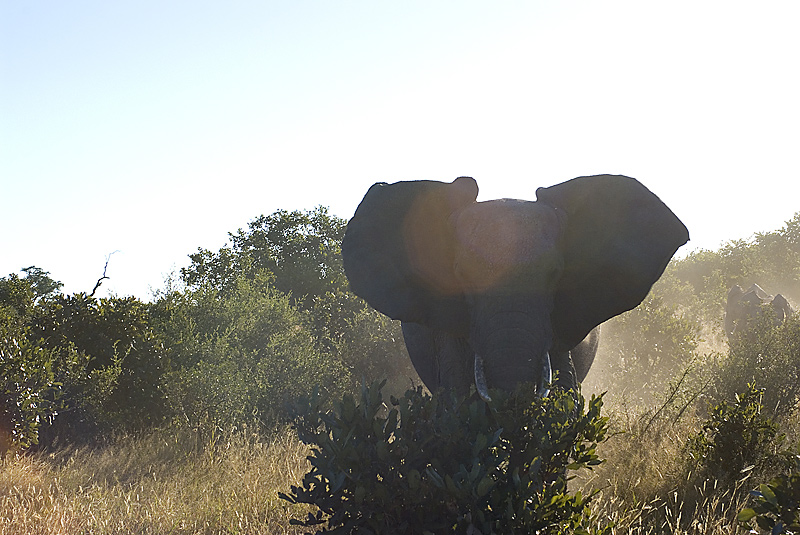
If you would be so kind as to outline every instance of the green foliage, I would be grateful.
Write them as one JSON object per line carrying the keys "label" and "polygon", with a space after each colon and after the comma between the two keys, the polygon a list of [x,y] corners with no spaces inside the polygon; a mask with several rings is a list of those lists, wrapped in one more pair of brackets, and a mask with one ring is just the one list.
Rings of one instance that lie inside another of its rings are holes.
{"label": "green foliage", "polygon": [[296,425],[300,438],[314,448],[310,459],[312,466],[300,486],[292,486],[290,495],[280,495],[292,503],[314,504],[320,511],[299,523],[308,527],[323,526],[316,532],[385,534],[440,533],[578,533],[603,532],[590,517],[588,506],[591,496],[568,493],[566,472],[600,464],[595,447],[605,439],[607,421],[599,415],[603,399],[594,396],[585,412],[584,400],[579,394],[556,391],[546,398],[537,398],[532,388],[513,395],[493,390],[493,401],[488,404],[474,397],[460,400],[448,392],[430,396],[418,388],[385,406],[381,392],[385,382],[362,388],[360,402],[346,394],[334,410],[326,410],[323,398],[314,394],[301,411]]}
{"label": "green foliage", "polygon": [[36,309],[36,301],[58,288],[60,284],[47,277],[47,273],[34,267],[24,270],[29,276],[21,278],[13,274],[0,279],[0,457],[10,448],[26,448],[39,442],[40,429],[64,409],[64,385],[79,381],[85,374],[88,359],[70,344],[50,347],[39,337],[33,333],[29,323]]}
{"label": "green foliage", "polygon": [[416,375],[410,365],[398,323],[388,320],[350,292],[342,264],[340,243],[346,229],[346,221],[329,214],[324,207],[305,212],[280,210],[268,216],[261,216],[249,223],[248,229],[230,234],[230,244],[215,252],[202,249],[190,256],[192,264],[180,272],[188,292],[215,290],[222,299],[234,294],[241,295],[239,287],[243,279],[257,286],[267,279],[273,289],[289,296],[293,305],[306,315],[306,324],[319,351],[342,363],[356,380],[374,381],[379,377],[389,377],[392,382],[403,386],[393,388],[402,392]]}
{"label": "green foliage", "polygon": [[8,276],[0,279],[0,313],[3,313],[6,321],[24,322],[32,312],[35,304],[35,293],[29,281],[14,274]]}
{"label": "green foliage", "polygon": [[719,362],[713,387],[712,395],[718,400],[728,398],[735,392],[743,391],[749,383],[755,382],[766,387],[763,396],[763,406],[774,417],[786,417],[796,409],[800,387],[800,315],[794,314],[787,319],[782,326],[775,327],[768,315],[763,315],[748,331],[747,336],[737,337],[731,340],[728,355]]}
{"label": "green foliage", "polygon": [[754,502],[752,506],[744,509],[737,515],[737,520],[743,524],[752,525],[753,519],[758,528],[772,534],[795,533],[800,532],[800,456],[794,455],[791,460],[792,464],[789,471],[774,478],[766,484],[759,485],[758,489],[750,492]]}
{"label": "green foliage", "polygon": [[65,385],[69,410],[58,419],[52,432],[76,440],[92,437],[83,436],[112,430],[129,431],[139,430],[161,423],[166,416],[164,395],[160,388],[162,374],[167,367],[162,341],[151,328],[147,305],[133,297],[96,299],[82,293],[69,296],[59,296],[46,300],[37,307],[30,320],[32,337],[43,340],[46,347],[53,350],[64,347],[73,347],[90,358],[83,378]]}
{"label": "green foliage", "polygon": [[[329,353],[336,356],[346,366],[354,382],[371,383],[382,377],[389,377],[392,381],[383,389],[386,393],[398,396],[402,395],[412,384],[415,379],[418,385],[419,380],[408,355],[399,321],[395,321],[369,307],[361,309],[338,330]],[[348,293],[351,299],[360,299]]]}
{"label": "green foliage", "polygon": [[21,270],[26,274],[26,279],[29,283],[32,290],[36,298],[40,298],[54,295],[63,287],[63,283],[54,280],[49,276],[49,272],[35,266],[30,266]]}
{"label": "green foliage", "polygon": [[173,413],[195,428],[206,431],[218,429],[228,430],[238,425],[259,421],[269,426],[285,414],[285,404],[309,391],[312,385],[324,384],[334,391],[341,390],[348,376],[340,362],[319,350],[308,324],[307,315],[294,306],[290,298],[273,288],[271,274],[263,272],[251,279],[240,277],[231,288],[224,291],[210,285],[162,296],[152,307],[155,327],[163,337],[173,369],[165,376],[163,384]]}
{"label": "green foliage", "polygon": [[230,234],[231,244],[223,248],[217,253],[201,249],[190,257],[193,264],[181,270],[182,279],[190,288],[210,286],[222,292],[235,290],[239,277],[253,278],[267,270],[275,276],[274,286],[281,292],[292,295],[306,311],[312,309],[313,298],[347,286],[341,263],[340,245],[346,226],[346,221],[329,214],[326,208],[319,207],[314,210],[305,212],[280,210],[268,216],[263,215],[250,222],[248,231],[240,230]]}
{"label": "green foliage", "polygon": [[784,439],[784,435],[778,433],[779,425],[762,414],[764,389],[757,388],[752,382],[743,393],[736,394],[734,403],[723,402],[711,408],[709,418],[703,425],[701,430],[688,443],[689,452],[701,463],[704,478],[710,476],[724,482],[732,482],[739,478],[744,469],[760,468],[774,463],[779,459],[778,448]]}
{"label": "green foliage", "polygon": [[60,408],[60,384],[56,379],[55,363],[62,358],[71,359],[77,363],[79,357],[73,350],[66,355],[54,355],[58,350],[49,350],[38,343],[30,341],[27,330],[10,324],[5,318],[0,317],[0,458],[11,447],[26,448],[38,442],[39,428],[42,422],[54,416]]}

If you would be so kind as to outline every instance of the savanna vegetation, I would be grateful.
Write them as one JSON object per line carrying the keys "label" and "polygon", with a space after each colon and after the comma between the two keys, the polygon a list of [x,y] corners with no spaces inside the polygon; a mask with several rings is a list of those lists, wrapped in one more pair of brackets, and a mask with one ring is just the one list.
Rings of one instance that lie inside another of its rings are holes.
{"label": "savanna vegetation", "polygon": [[[800,499],[800,424],[797,394],[800,390],[800,318],[796,314],[778,328],[766,317],[747,334],[729,341],[721,333],[727,289],[755,283],[800,304],[800,213],[775,231],[674,260],[641,306],[604,324],[599,357],[583,388],[583,395],[606,392],[601,400],[555,394],[546,400],[510,401],[500,394],[492,407],[430,396],[422,390],[406,354],[399,327],[348,292],[339,249],[346,222],[319,208],[306,212],[278,212],[255,219],[217,251],[199,249],[149,302],[130,297],[97,298],[84,293],[65,295],[50,273],[33,266],[0,279],[0,508],[0,533],[300,533],[324,524],[383,530],[401,509],[412,533],[425,529],[407,514],[415,503],[428,519],[445,509],[459,532],[511,533],[540,528],[556,518],[562,532],[633,533],[743,533],[749,530],[796,532]],[[449,439],[418,450],[412,437],[441,436]],[[538,402],[550,406],[543,420],[531,411]],[[351,463],[345,483],[341,463]],[[434,450],[437,462],[420,455]],[[451,532],[441,525],[431,533]]]}

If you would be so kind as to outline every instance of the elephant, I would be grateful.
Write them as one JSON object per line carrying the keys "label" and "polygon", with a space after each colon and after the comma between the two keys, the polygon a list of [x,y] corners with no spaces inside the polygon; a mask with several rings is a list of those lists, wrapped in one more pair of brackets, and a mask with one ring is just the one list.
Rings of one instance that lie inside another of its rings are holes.
{"label": "elephant", "polygon": [[765,313],[772,314],[773,326],[779,326],[794,312],[787,299],[780,294],[773,296],[768,294],[759,285],[755,283],[745,292],[740,285],[734,285],[728,292],[725,317],[725,331],[730,342],[734,337],[744,335]]}
{"label": "elephant", "polygon": [[536,189],[536,201],[505,199],[477,202],[478,186],[474,178],[462,176],[449,183],[425,180],[373,184],[366,194],[346,228],[342,244],[343,267],[352,291],[380,312],[400,322],[410,358],[423,383],[432,392],[443,387],[466,395],[474,385],[482,398],[489,399],[489,388],[512,391],[523,383],[532,383],[541,395],[547,395],[550,383],[571,390],[586,377],[597,350],[600,323],[640,304],[677,250],[690,239],[687,228],[657,196],[635,179],[619,175],[582,176],[547,188]]}

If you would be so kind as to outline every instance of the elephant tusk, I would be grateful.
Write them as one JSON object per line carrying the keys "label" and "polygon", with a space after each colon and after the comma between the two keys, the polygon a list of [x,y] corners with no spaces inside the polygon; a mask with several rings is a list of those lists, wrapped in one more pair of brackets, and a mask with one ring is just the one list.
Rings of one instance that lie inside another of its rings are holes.
{"label": "elephant tusk", "polygon": [[538,391],[538,395],[543,398],[548,396],[550,391],[549,386],[552,381],[552,371],[550,357],[548,351],[545,356],[545,361],[542,372],[542,380]]}
{"label": "elephant tusk", "polygon": [[483,361],[481,357],[476,353],[474,356],[474,369],[475,383],[477,391],[480,396],[484,401],[488,402],[492,401],[489,395],[484,372]]}

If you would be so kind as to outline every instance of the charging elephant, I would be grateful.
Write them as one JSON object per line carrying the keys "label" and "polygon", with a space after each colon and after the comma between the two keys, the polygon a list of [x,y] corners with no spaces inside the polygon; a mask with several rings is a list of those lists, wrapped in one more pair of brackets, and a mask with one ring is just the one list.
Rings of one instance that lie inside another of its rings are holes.
{"label": "charging elephant", "polygon": [[758,284],[754,284],[745,292],[740,285],[733,286],[728,293],[725,318],[725,329],[729,340],[735,336],[743,334],[766,313],[772,314],[773,326],[780,326],[788,316],[792,314],[793,309],[786,299],[780,294],[773,296],[768,294]]}
{"label": "charging elephant", "polygon": [[571,389],[587,375],[599,343],[596,327],[606,320],[639,305],[678,248],[689,240],[687,228],[658,197],[636,180],[625,176],[599,175],[578,178],[536,191],[536,202],[507,199],[477,202],[478,186],[472,177],[459,177],[451,183],[432,181],[377,183],[369,189],[348,225],[342,245],[344,268],[353,292],[390,318],[401,320],[407,349],[420,378],[431,391],[444,386],[466,394],[473,382],[483,398],[488,398],[488,387],[512,390],[521,382],[532,382],[544,389],[553,371],[557,371],[558,384]]}

